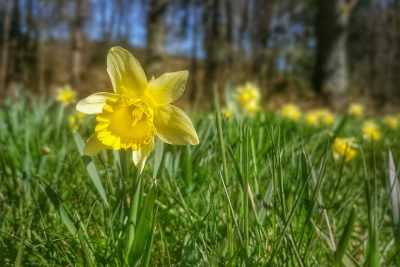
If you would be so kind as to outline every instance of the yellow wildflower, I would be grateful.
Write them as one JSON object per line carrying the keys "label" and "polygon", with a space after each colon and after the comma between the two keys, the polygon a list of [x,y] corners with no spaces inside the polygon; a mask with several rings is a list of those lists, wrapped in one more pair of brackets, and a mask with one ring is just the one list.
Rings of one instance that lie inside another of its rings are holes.
{"label": "yellow wildflower", "polygon": [[254,106],[253,102],[254,103],[258,104],[258,103],[260,99],[260,94],[259,89],[255,84],[248,82],[245,85],[241,86],[240,85],[237,89],[236,99],[240,107],[244,110],[246,109],[246,106],[250,104]]}
{"label": "yellow wildflower", "polygon": [[59,89],[58,89],[56,98],[58,102],[59,102],[65,106],[66,106],[75,102],[76,102],[76,98],[77,94],[76,93],[71,87],[67,85]]}
{"label": "yellow wildflower", "polygon": [[230,120],[233,116],[233,111],[232,109],[228,107],[224,107],[221,111],[224,118],[228,120]]}
{"label": "yellow wildflower", "polygon": [[357,117],[355,118],[360,118],[364,116],[364,106],[360,104],[356,103],[354,103],[349,106],[349,108],[348,113],[352,116]]}
{"label": "yellow wildflower", "polygon": [[310,111],[306,113],[305,119],[306,123],[311,126],[318,126],[320,122],[320,118],[318,112],[314,111]]}
{"label": "yellow wildflower", "polygon": [[170,144],[183,145],[190,144],[195,145],[199,143],[199,139],[190,119],[182,110],[171,104],[183,94],[188,76],[187,70],[164,74],[157,78],[148,81],[140,64],[130,52],[120,47],[112,47],[109,52],[107,58],[107,70],[113,86],[114,92],[100,92],[89,96],[77,103],[77,110],[86,114],[96,114],[96,122],[95,133],[88,139],[85,149],[86,155],[92,155],[103,149],[126,150],[131,150],[133,161],[141,171],[148,156],[153,149],[156,136],[164,142]]}
{"label": "yellow wildflower", "polygon": [[363,138],[368,141],[377,141],[381,139],[381,134],[380,130],[378,126],[375,122],[371,121],[367,121],[363,124],[362,128]]}
{"label": "yellow wildflower", "polygon": [[324,109],[318,111],[319,115],[319,117],[322,123],[329,126],[333,124],[335,120],[335,116],[331,111]]}
{"label": "yellow wildflower", "polygon": [[252,101],[252,102],[247,103],[243,108],[244,112],[248,115],[250,116],[254,116],[259,110],[260,108],[257,102]]}
{"label": "yellow wildflower", "polygon": [[282,107],[280,112],[283,117],[290,120],[294,121],[298,121],[299,120],[301,116],[301,112],[297,105],[291,104],[286,104],[286,105]]}
{"label": "yellow wildflower", "polygon": [[341,138],[337,137],[337,139],[336,137],[332,146],[333,155],[335,159],[343,159],[346,161],[351,161],[357,154],[357,150],[355,146],[354,139],[352,138]]}
{"label": "yellow wildflower", "polygon": [[323,109],[317,109],[319,110],[314,110],[310,111],[306,114],[305,119],[306,123],[311,126],[318,126],[321,124],[327,125],[331,125],[334,123],[335,119],[335,115],[331,112],[329,110]]}
{"label": "yellow wildflower", "polygon": [[80,112],[76,112],[74,113],[69,115],[68,118],[68,124],[71,130],[73,131],[77,131],[82,123],[84,119],[85,115],[84,113]]}
{"label": "yellow wildflower", "polygon": [[383,120],[384,124],[388,127],[392,129],[394,129],[398,127],[399,121],[398,117],[397,117],[393,115],[388,115],[383,118]]}

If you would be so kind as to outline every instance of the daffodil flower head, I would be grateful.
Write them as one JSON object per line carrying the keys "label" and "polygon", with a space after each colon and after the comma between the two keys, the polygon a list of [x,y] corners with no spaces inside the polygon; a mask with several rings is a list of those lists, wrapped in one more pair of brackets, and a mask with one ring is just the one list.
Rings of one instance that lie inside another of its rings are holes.
{"label": "daffodil flower head", "polygon": [[335,121],[335,115],[330,111],[326,109],[322,109],[318,111],[318,115],[320,120],[323,124],[328,126],[332,125]]}
{"label": "daffodil flower head", "polygon": [[310,111],[306,113],[305,118],[306,123],[311,126],[318,126],[320,123],[319,113],[316,111]]}
{"label": "daffodil flower head", "polygon": [[246,84],[237,88],[236,98],[237,102],[242,110],[245,110],[247,105],[258,105],[258,104],[260,100],[260,90],[255,84],[248,82]]}
{"label": "daffodil flower head", "polygon": [[346,161],[350,161],[356,156],[358,152],[353,138],[341,138],[337,137],[332,145],[332,149],[334,158],[337,160],[343,159]]}
{"label": "daffodil flower head", "polygon": [[399,123],[399,118],[393,115],[386,115],[383,119],[383,123],[388,127],[392,129],[396,129],[398,127]]}
{"label": "daffodil flower head", "polygon": [[232,119],[234,114],[233,110],[231,109],[233,108],[227,107],[223,107],[221,111],[224,118],[228,120]]}
{"label": "daffodil flower head", "polygon": [[76,112],[74,113],[69,115],[68,118],[68,124],[69,128],[73,131],[77,131],[83,122],[85,117],[85,114],[81,112]]}
{"label": "daffodil flower head", "polygon": [[56,100],[63,105],[66,106],[76,102],[76,98],[77,96],[76,91],[75,91],[68,85],[58,89],[57,92]]}
{"label": "daffodil flower head", "polygon": [[102,92],[93,94],[82,100],[77,105],[77,110],[84,113],[96,115],[96,122],[95,133],[88,139],[85,149],[86,155],[92,155],[103,149],[123,150],[132,150],[133,163],[142,171],[146,160],[154,147],[155,138],[157,137],[164,142],[170,144],[183,145],[188,144],[195,145],[199,143],[197,134],[189,117],[181,109],[171,104],[183,94],[188,76],[187,70],[164,74],[157,78],[148,81],[140,64],[132,54],[123,48],[119,47],[112,47],[109,52],[107,58],[107,70],[113,86],[113,92]]}
{"label": "daffodil flower head", "polygon": [[243,109],[244,113],[249,116],[251,117],[255,116],[258,111],[260,110],[260,106],[259,106],[258,102],[253,101],[248,103],[243,107]]}
{"label": "daffodil flower head", "polygon": [[280,111],[281,116],[285,118],[286,119],[294,121],[299,121],[299,120],[301,117],[301,112],[298,106],[294,104],[287,104],[283,106]]}
{"label": "daffodil flower head", "polygon": [[362,130],[363,138],[368,141],[379,141],[381,138],[381,132],[378,125],[374,122],[370,120],[363,123]]}
{"label": "daffodil flower head", "polygon": [[358,103],[354,103],[349,106],[348,113],[352,116],[358,118],[362,118],[364,115],[364,106]]}

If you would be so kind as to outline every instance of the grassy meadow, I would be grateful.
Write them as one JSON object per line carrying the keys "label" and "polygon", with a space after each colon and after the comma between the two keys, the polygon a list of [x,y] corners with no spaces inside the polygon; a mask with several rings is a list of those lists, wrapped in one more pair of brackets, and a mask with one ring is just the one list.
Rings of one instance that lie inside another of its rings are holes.
{"label": "grassy meadow", "polygon": [[[392,129],[385,126],[380,117],[373,118],[379,125],[382,135],[379,141],[364,141],[361,130],[365,118],[358,119],[345,114],[337,115],[333,124],[328,126],[310,126],[301,119],[297,121],[286,119],[278,112],[260,111],[251,117],[239,116],[225,117],[217,103],[210,113],[189,113],[201,142],[196,146],[172,146],[158,142],[141,175],[132,163],[131,155],[123,151],[104,151],[93,157],[83,156],[83,144],[93,131],[95,118],[85,116],[73,130],[69,116],[74,113],[74,105],[62,106],[53,99],[21,95],[5,98],[0,107],[0,266],[400,266],[400,186],[396,176],[396,168],[400,159],[400,128]],[[336,137],[354,137],[357,154],[351,161],[333,156],[332,146]]]}

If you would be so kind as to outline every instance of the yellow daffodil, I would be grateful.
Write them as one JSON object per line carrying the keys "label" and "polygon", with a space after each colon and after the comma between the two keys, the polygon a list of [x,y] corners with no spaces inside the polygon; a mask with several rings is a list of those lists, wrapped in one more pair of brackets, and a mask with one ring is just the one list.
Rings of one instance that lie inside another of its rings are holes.
{"label": "yellow daffodil", "polygon": [[388,115],[383,118],[383,120],[384,124],[388,127],[392,129],[396,129],[398,126],[399,122],[399,118],[393,115]]}
{"label": "yellow daffodil", "polygon": [[324,109],[322,109],[318,111],[319,117],[321,122],[326,125],[330,126],[331,125],[335,122],[335,116],[331,111]]}
{"label": "yellow daffodil", "polygon": [[56,100],[65,106],[69,105],[76,102],[77,93],[69,86],[68,85],[58,89],[57,93]]}
{"label": "yellow daffodil", "polygon": [[348,113],[352,116],[357,117],[355,118],[360,118],[364,116],[364,106],[360,104],[356,103],[354,103],[349,106]]}
{"label": "yellow daffodil", "polygon": [[309,111],[305,116],[305,120],[308,125],[313,126],[318,126],[320,122],[320,118],[318,112],[314,111]]}
{"label": "yellow daffodil", "polygon": [[73,131],[77,131],[82,123],[84,119],[85,115],[84,113],[80,112],[76,112],[74,113],[69,115],[68,118],[68,124],[71,130]]}
{"label": "yellow daffodil", "polygon": [[323,109],[319,109],[317,110],[313,110],[308,112],[305,116],[305,120],[308,125],[313,126],[318,126],[321,124],[328,125],[328,126],[333,124],[335,120],[335,115],[331,112],[329,110]]}
{"label": "yellow daffodil", "polygon": [[244,113],[250,116],[254,116],[260,109],[259,104],[256,102],[253,101],[248,103],[243,107],[243,111],[246,112]]}
{"label": "yellow daffodil", "polygon": [[221,111],[224,118],[228,120],[230,120],[233,116],[233,111],[232,109],[228,107],[224,107]]}
{"label": "yellow daffodil", "polygon": [[343,159],[346,161],[351,161],[357,154],[357,150],[355,146],[354,139],[352,138],[341,138],[337,138],[336,137],[332,146],[333,155],[335,159]]}
{"label": "yellow daffodil", "polygon": [[363,138],[368,141],[377,141],[381,139],[381,134],[380,130],[378,126],[375,122],[371,121],[367,121],[363,124],[362,129]]}
{"label": "yellow daffodil", "polygon": [[133,161],[141,171],[148,156],[153,149],[156,136],[167,144],[183,145],[190,144],[195,145],[199,143],[199,139],[190,119],[182,110],[171,104],[183,94],[188,76],[187,70],[164,74],[157,78],[148,81],[146,75],[137,59],[126,50],[120,47],[112,47],[109,52],[107,58],[107,70],[113,86],[113,92],[100,92],[89,96],[77,103],[77,110],[86,114],[96,114],[95,134],[88,139],[85,149],[86,155],[92,155],[104,149],[123,150],[131,150]]}
{"label": "yellow daffodil", "polygon": [[281,116],[287,119],[294,121],[298,121],[301,117],[301,112],[297,105],[291,104],[287,104],[281,108],[280,112]]}
{"label": "yellow daffodil", "polygon": [[237,89],[236,99],[240,107],[244,110],[246,109],[246,106],[250,105],[254,106],[254,102],[257,106],[260,99],[260,94],[259,89],[255,84],[248,82],[245,85],[241,86],[240,85]]}

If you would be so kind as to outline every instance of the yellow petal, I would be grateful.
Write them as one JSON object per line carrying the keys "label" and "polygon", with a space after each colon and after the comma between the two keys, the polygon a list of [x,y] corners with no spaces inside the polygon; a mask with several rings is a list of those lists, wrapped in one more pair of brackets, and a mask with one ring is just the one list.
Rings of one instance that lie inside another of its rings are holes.
{"label": "yellow petal", "polygon": [[142,147],[141,149],[137,150],[133,150],[132,155],[132,159],[135,165],[139,170],[140,174],[143,171],[146,161],[149,155],[152,151],[154,147],[154,140],[153,140],[147,145]]}
{"label": "yellow petal", "polygon": [[115,94],[104,92],[99,92],[101,93],[96,93],[89,96],[79,101],[77,105],[76,104],[76,109],[80,112],[87,114],[97,114],[101,113],[104,105],[107,98],[116,96]]}
{"label": "yellow petal", "polygon": [[90,156],[97,154],[99,152],[104,149],[105,149],[109,148],[103,144],[99,141],[95,135],[92,135],[87,141],[87,142],[84,149],[84,154]]}
{"label": "yellow petal", "polygon": [[181,145],[189,144],[196,145],[200,142],[199,141],[197,134],[189,117],[180,109],[172,105],[167,105],[157,109],[154,116],[154,122],[156,129],[157,136],[163,141],[170,144]]}
{"label": "yellow petal", "polygon": [[147,79],[145,73],[137,59],[128,51],[121,47],[114,47],[110,49],[107,58],[107,71],[110,77],[114,90],[114,92],[131,96],[136,96],[141,95],[147,86]]}
{"label": "yellow petal", "polygon": [[149,89],[148,93],[153,100],[157,105],[164,105],[169,104],[176,100],[183,94],[188,77],[189,74],[188,71],[177,71],[179,72],[166,73],[162,75],[156,79],[150,81],[149,85]]}

